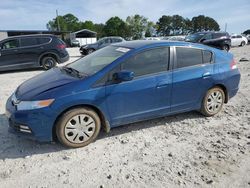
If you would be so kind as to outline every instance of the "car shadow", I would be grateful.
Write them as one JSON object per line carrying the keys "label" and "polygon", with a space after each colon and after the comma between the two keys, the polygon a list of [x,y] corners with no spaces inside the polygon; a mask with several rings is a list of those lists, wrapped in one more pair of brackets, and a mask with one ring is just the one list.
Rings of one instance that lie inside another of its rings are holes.
{"label": "car shadow", "polygon": [[25,72],[40,71],[46,71],[41,67],[37,67],[39,68],[29,68],[17,70],[12,70],[4,71],[0,71],[0,74],[4,74],[17,73]]}
{"label": "car shadow", "polygon": [[[52,153],[64,150],[70,150],[64,147],[60,144],[56,142],[42,143],[14,135],[8,132],[8,122],[7,118],[4,114],[0,114],[0,160],[22,158],[29,156],[40,154]],[[114,128],[108,133],[101,131],[98,137],[98,140],[110,137],[115,137],[122,134],[133,131],[138,131],[143,129],[147,129],[153,127],[165,125],[167,126],[170,123],[177,122],[181,121],[185,119],[194,119],[205,118],[197,112],[187,112],[189,113],[184,113],[150,120],[126,125]],[[94,144],[96,143],[91,143]]]}

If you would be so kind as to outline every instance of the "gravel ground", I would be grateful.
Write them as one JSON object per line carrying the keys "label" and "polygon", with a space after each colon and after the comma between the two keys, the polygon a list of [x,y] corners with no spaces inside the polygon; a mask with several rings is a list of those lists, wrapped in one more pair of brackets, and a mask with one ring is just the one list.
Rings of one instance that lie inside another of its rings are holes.
{"label": "gravel ground", "polygon": [[[127,187],[250,187],[250,80],[250,61],[238,63],[242,76],[239,93],[225,105],[223,111],[216,116],[207,118],[196,112],[191,112],[142,122],[113,129],[109,134],[102,132],[97,141],[84,148],[74,149],[66,149],[56,143],[40,143],[20,138],[7,132],[7,120],[3,113],[6,100],[19,84],[31,77],[42,72],[41,70],[32,70],[0,74],[0,187]],[[244,57],[250,60],[250,46],[231,49],[237,60]],[[77,59],[79,55],[77,49],[70,49],[71,61]]]}

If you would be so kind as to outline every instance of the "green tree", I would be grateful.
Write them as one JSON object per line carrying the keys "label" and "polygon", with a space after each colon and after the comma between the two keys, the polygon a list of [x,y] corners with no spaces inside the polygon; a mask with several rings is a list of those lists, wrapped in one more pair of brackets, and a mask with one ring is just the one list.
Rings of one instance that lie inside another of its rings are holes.
{"label": "green tree", "polygon": [[94,30],[93,31],[97,32],[97,38],[100,38],[105,36],[104,28],[104,24],[100,23],[101,24],[94,24]]}
{"label": "green tree", "polygon": [[128,16],[126,20],[126,24],[127,23],[129,28],[128,29],[129,33],[132,39],[134,39],[134,40],[143,38],[143,37],[146,32],[148,24],[147,18],[146,18],[143,16],[137,14],[133,16]]}
{"label": "green tree", "polygon": [[88,21],[88,20],[84,22],[80,22],[80,28],[83,29],[88,29],[94,31],[95,31],[96,27],[95,29],[95,25],[92,21]]}
{"label": "green tree", "polygon": [[183,30],[185,29],[185,20],[182,16],[178,15],[173,15],[171,18],[171,25],[170,23],[172,32],[173,35],[178,35],[183,34]]}
{"label": "green tree", "polygon": [[204,16],[205,15],[200,15],[196,17],[194,17],[192,18],[193,30],[194,32],[205,31],[218,31],[220,30],[219,25],[213,18]]}
{"label": "green tree", "polygon": [[105,34],[107,35],[105,36],[120,36],[126,38],[128,37],[128,27],[127,25],[123,20],[116,16],[117,17],[111,17],[105,24],[103,29]]}
{"label": "green tree", "polygon": [[172,29],[171,25],[172,19],[172,17],[170,16],[164,15],[160,18],[159,19],[156,24],[157,28],[157,33],[161,36],[166,36],[170,35],[170,33]]}
{"label": "green tree", "polygon": [[[47,23],[47,27],[48,29],[53,31],[61,29],[59,30],[63,31],[76,31],[81,29],[81,23],[80,23],[78,18],[72,14],[67,14],[63,16],[58,16],[52,20]],[[58,28],[58,20],[59,22],[59,27],[61,28]]]}

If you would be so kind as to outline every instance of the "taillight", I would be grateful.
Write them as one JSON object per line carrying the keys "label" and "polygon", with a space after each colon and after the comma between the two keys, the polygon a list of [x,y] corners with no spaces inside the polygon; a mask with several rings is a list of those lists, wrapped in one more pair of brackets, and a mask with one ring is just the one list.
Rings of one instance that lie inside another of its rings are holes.
{"label": "taillight", "polygon": [[64,44],[59,44],[58,43],[57,48],[61,49],[65,49],[66,47],[66,45]]}
{"label": "taillight", "polygon": [[234,58],[230,65],[231,70],[236,69],[237,69],[237,64],[235,60]]}

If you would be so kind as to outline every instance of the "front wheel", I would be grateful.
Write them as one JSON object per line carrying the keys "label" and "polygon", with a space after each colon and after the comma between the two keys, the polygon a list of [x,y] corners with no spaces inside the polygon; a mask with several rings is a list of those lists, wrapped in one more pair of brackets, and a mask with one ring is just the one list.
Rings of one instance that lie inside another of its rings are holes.
{"label": "front wheel", "polygon": [[98,135],[100,131],[101,124],[100,119],[96,112],[89,108],[77,108],[69,111],[62,115],[62,116],[59,120],[56,125],[56,134],[59,141],[65,146],[74,148],[83,147],[89,144],[95,140]]}
{"label": "front wheel", "polygon": [[202,114],[206,116],[212,116],[220,112],[222,108],[225,101],[225,94],[223,90],[219,87],[215,87],[209,90],[208,90],[202,102],[201,111]]}

